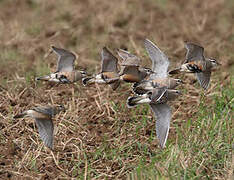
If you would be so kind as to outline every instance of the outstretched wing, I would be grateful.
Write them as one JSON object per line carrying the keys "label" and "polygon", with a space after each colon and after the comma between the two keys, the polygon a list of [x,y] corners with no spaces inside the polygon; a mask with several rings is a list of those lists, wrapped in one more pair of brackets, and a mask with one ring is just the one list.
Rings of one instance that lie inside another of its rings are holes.
{"label": "outstretched wing", "polygon": [[210,79],[211,73],[210,71],[204,71],[206,72],[196,73],[196,74],[198,81],[202,88],[206,90],[209,86]]}
{"label": "outstretched wing", "polygon": [[154,72],[150,78],[153,79],[158,78],[167,77],[167,72],[169,64],[169,61],[166,55],[153,43],[150,40],[146,39],[145,39],[144,43],[146,51],[147,51],[148,55],[149,55],[152,62],[152,69],[155,73]]}
{"label": "outstretched wing", "polygon": [[101,72],[116,72],[118,71],[117,68],[118,59],[105,47],[102,49],[101,56]]}
{"label": "outstretched wing", "polygon": [[140,66],[140,60],[141,62],[140,58],[139,58],[136,56],[132,54],[127,51],[120,49],[119,48],[117,52],[118,54],[123,60],[124,61],[120,64],[123,66]]}
{"label": "outstretched wing", "polygon": [[205,60],[203,53],[204,53],[204,48],[198,45],[193,43],[187,42],[186,44],[185,42],[185,47],[187,51],[186,54],[186,58],[185,63],[191,62],[192,61]]}
{"label": "outstretched wing", "polygon": [[169,105],[165,104],[150,104],[151,108],[155,115],[156,119],[156,130],[157,138],[159,139],[160,145],[163,149],[164,148],[167,140],[170,126],[171,114],[171,109]]}
{"label": "outstretched wing", "polygon": [[76,56],[72,53],[64,49],[59,48],[52,46],[51,45],[52,50],[58,55],[57,67],[57,71],[59,72],[61,71],[65,72],[69,72],[73,71],[74,67],[74,62],[76,58]]}
{"label": "outstretched wing", "polygon": [[35,118],[36,123],[38,130],[40,136],[45,145],[46,146],[50,148],[51,149],[53,149],[53,135],[54,127],[51,117],[50,119],[40,118]]}

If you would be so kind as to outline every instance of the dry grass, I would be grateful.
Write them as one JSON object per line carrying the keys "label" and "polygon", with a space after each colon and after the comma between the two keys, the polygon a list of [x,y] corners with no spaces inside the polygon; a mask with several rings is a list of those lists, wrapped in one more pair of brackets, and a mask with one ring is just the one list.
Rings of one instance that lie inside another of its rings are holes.
{"label": "dry grass", "polygon": [[[173,2],[159,0],[137,1],[132,0],[111,2],[98,0],[76,1],[55,1],[17,0],[13,1],[1,0],[0,5],[0,84],[0,177],[4,179],[8,178],[51,179],[57,178],[98,179],[153,179],[157,178],[172,179],[176,177],[180,179],[200,178],[205,179],[231,179],[233,169],[231,148],[233,141],[232,119],[233,101],[233,83],[234,33],[233,19],[234,13],[234,3],[230,0],[210,0],[200,3],[195,0],[187,2],[182,0]],[[126,98],[131,94],[130,85],[124,84],[115,92],[106,86],[83,87],[82,84],[53,86],[48,84],[34,82],[35,76],[47,73],[55,68],[56,62],[56,56],[44,57],[48,51],[49,46],[53,44],[76,52],[79,56],[77,69],[86,69],[90,72],[97,72],[99,67],[99,52],[103,46],[107,46],[114,50],[118,48],[125,48],[143,58],[143,64],[150,67],[150,63],[143,47],[143,41],[146,37],[155,42],[170,58],[173,66],[183,61],[185,51],[183,45],[183,41],[194,41],[204,46],[206,55],[216,57],[223,64],[222,69],[216,72],[212,78],[211,88],[207,92],[203,92],[196,82],[193,76],[180,76],[187,84],[180,88],[185,94],[172,103],[174,110],[169,137],[166,149],[160,150],[156,138],[154,125],[155,121],[147,105],[138,107],[134,109],[127,109],[125,103]],[[17,121],[12,118],[15,114],[38,104],[64,104],[67,109],[66,113],[59,114],[54,120],[56,128],[55,141],[55,150],[52,152],[45,148],[38,135],[35,125],[31,119],[24,119]]]}

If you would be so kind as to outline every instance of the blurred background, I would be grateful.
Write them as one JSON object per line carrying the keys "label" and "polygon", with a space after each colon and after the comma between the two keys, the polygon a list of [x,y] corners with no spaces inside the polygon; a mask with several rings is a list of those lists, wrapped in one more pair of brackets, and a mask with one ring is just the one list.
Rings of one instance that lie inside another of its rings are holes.
{"label": "blurred background", "polygon": [[[224,179],[231,177],[231,162],[230,145],[232,141],[230,124],[222,123],[231,123],[230,114],[233,107],[233,92],[232,82],[233,77],[234,41],[234,0],[226,0],[187,1],[181,0],[174,1],[162,0],[121,0],[115,1],[93,0],[49,0],[0,0],[0,114],[2,119],[0,122],[1,136],[0,147],[0,178],[53,178],[57,177],[66,178],[90,179],[119,178],[123,179],[152,178],[170,178],[174,177]],[[184,41],[190,41],[202,45],[205,49],[205,56],[215,58],[222,64],[222,68],[213,74],[210,89],[205,96],[193,76],[185,75],[179,76],[188,83],[182,88],[185,95],[174,104],[173,122],[168,141],[168,148],[164,150],[159,149],[154,128],[154,118],[148,106],[139,107],[134,110],[126,110],[125,101],[130,94],[130,85],[124,84],[115,93],[106,87],[95,87],[85,88],[79,83],[71,87],[67,85],[53,86],[43,83],[34,82],[35,77],[56,70],[56,55],[45,57],[52,45],[70,50],[76,53],[79,57],[76,63],[76,69],[84,69],[91,73],[99,72],[100,66],[100,52],[103,46],[109,47],[116,56],[116,48],[123,48],[142,58],[142,65],[151,67],[150,61],[143,47],[143,41],[146,37],[151,40],[170,58],[172,68],[180,64],[185,58]],[[12,120],[13,114],[31,107],[36,104],[63,103],[68,107],[67,113],[58,117],[55,121],[57,127],[55,156],[45,149],[31,120],[16,122]],[[205,144],[210,140],[210,144]]]}

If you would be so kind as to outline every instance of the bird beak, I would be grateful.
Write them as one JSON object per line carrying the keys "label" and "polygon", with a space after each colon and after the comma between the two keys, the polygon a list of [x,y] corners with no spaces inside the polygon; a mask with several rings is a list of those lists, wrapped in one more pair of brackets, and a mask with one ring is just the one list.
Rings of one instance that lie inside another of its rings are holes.
{"label": "bird beak", "polygon": [[217,65],[220,65],[221,67],[222,64],[218,62],[217,61]]}

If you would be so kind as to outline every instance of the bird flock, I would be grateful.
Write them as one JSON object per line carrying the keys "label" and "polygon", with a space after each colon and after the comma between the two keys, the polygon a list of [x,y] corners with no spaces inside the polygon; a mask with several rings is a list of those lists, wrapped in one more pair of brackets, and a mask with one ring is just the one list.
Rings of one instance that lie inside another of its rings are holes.
{"label": "bird flock", "polygon": [[[188,42],[184,44],[187,52],[184,63],[179,67],[170,71],[168,69],[170,63],[167,56],[152,42],[145,38],[144,45],[146,50],[152,62],[152,68],[147,68],[140,65],[141,59],[125,50],[119,49],[117,51],[118,56],[122,59],[121,63],[118,62],[118,58],[113,55],[108,48],[104,47],[101,52],[101,71],[97,74],[93,75],[89,75],[84,71],[79,71],[74,69],[74,63],[76,59],[76,55],[67,50],[51,46],[51,53],[53,52],[57,54],[58,58],[57,63],[57,68],[56,72],[34,79],[37,81],[47,81],[62,84],[75,82],[81,80],[84,86],[89,86],[94,83],[103,84],[108,84],[114,91],[119,87],[121,83],[132,83],[133,96],[128,97],[126,104],[128,108],[132,108],[140,104],[149,104],[153,112],[156,119],[156,134],[161,148],[164,148],[166,143],[169,131],[172,111],[167,102],[172,100],[183,94],[175,88],[183,83],[182,80],[173,78],[168,75],[171,75],[181,73],[194,73],[196,76],[199,83],[204,90],[208,89],[211,73],[220,64],[214,58],[204,58],[204,48],[196,44]],[[14,116],[16,118],[30,117],[34,119],[40,136],[45,145],[51,149],[53,149],[54,129],[52,118],[61,111],[65,111],[64,105],[48,105],[46,106],[38,106]]]}

